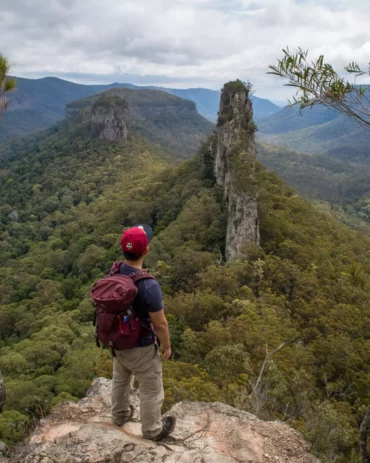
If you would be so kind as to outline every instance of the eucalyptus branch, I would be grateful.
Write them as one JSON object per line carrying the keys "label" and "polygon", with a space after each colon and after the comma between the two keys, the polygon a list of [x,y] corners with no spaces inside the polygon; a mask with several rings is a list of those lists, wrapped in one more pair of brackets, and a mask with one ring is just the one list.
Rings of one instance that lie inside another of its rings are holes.
{"label": "eucalyptus branch", "polygon": [[8,106],[8,101],[6,97],[8,93],[15,89],[16,85],[16,80],[9,77],[11,67],[9,62],[6,57],[4,57],[0,52],[0,120]]}
{"label": "eucalyptus branch", "polygon": [[267,73],[289,80],[283,85],[297,89],[297,92],[289,103],[290,106],[299,105],[301,110],[307,107],[312,107],[319,104],[327,107],[345,115],[353,119],[365,129],[370,130],[370,101],[369,96],[370,92],[369,87],[356,84],[357,78],[366,74],[370,74],[370,69],[365,71],[354,61],[344,68],[349,73],[355,75],[354,83],[351,83],[337,74],[337,73],[330,64],[324,62],[324,55],[313,61],[308,61],[308,51],[300,49],[294,54],[291,54],[288,48],[283,52],[283,58],[278,60],[278,64],[268,66],[271,71]]}
{"label": "eucalyptus branch", "polygon": [[370,463],[370,457],[368,449],[368,438],[370,430],[370,408],[368,408],[365,415],[360,427],[359,439],[360,443],[360,449],[362,457],[362,462],[365,463]]}

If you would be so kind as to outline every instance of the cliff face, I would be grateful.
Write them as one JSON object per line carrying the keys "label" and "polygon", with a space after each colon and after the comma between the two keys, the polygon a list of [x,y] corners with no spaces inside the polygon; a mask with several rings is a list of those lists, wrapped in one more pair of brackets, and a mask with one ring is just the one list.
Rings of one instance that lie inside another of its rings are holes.
{"label": "cliff face", "polygon": [[214,165],[214,173],[217,184],[223,188],[224,198],[228,207],[228,220],[226,242],[226,257],[228,261],[247,257],[248,247],[250,243],[258,245],[260,240],[257,207],[257,189],[255,177],[255,170],[256,154],[254,137],[255,127],[251,102],[248,88],[240,81],[227,83],[222,91],[218,124],[211,144],[211,155]]}
{"label": "cliff face", "polygon": [[119,96],[111,95],[105,95],[96,99],[93,105],[86,107],[68,106],[66,110],[66,120],[74,120],[80,125],[88,128],[94,137],[106,140],[113,141],[127,142],[130,123],[129,107],[125,99]]}
{"label": "cliff face", "polygon": [[97,137],[103,139],[113,141],[127,141],[129,126],[129,111],[127,103],[123,98],[112,96],[99,99],[93,106],[91,112],[91,120],[92,128]]}
{"label": "cliff face", "polygon": [[137,391],[132,391],[132,402],[135,408],[134,420],[120,428],[110,424],[110,380],[96,379],[85,398],[78,403],[66,403],[56,408],[48,418],[41,421],[38,427],[28,440],[10,460],[3,459],[9,463],[148,463],[235,463],[239,462],[272,463],[314,463],[319,461],[310,455],[308,445],[297,432],[280,422],[263,422],[250,414],[220,403],[200,403],[182,402],[174,406],[170,413],[177,417],[177,425],[175,431],[165,442],[155,443],[142,438],[138,421],[139,407],[139,400]]}

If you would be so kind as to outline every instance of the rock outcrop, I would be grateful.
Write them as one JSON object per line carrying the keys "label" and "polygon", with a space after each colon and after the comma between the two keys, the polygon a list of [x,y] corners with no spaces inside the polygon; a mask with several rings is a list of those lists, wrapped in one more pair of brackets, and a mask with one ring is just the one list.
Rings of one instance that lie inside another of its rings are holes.
{"label": "rock outcrop", "polygon": [[104,97],[98,100],[93,106],[91,112],[91,126],[94,133],[98,138],[111,141],[120,141],[127,142],[130,121],[128,105],[124,99],[116,96],[112,96],[110,97]]}
{"label": "rock outcrop", "polygon": [[134,420],[120,428],[110,424],[110,381],[101,378],[95,380],[86,397],[78,403],[66,403],[54,409],[50,416],[42,421],[30,437],[7,462],[12,463],[146,463],[239,463],[244,462],[267,463],[313,463],[319,461],[310,455],[308,445],[298,433],[280,422],[263,422],[250,414],[220,403],[201,403],[181,402],[172,408],[171,413],[177,417],[177,425],[173,434],[160,444],[142,439],[138,417],[139,400],[137,391],[132,392],[132,401],[135,408]]}
{"label": "rock outcrop", "polygon": [[90,117],[87,118],[92,132],[95,137],[105,140],[114,141],[127,142],[130,122],[128,103],[124,99],[117,96],[104,96],[97,100],[91,109]]}
{"label": "rock outcrop", "polygon": [[66,111],[66,120],[75,121],[78,125],[87,129],[92,137],[110,141],[127,142],[127,139],[130,127],[130,113],[128,103],[122,96],[108,94],[98,97],[96,97],[93,104],[89,106],[84,106],[83,101],[68,105]]}
{"label": "rock outcrop", "polygon": [[228,209],[228,218],[225,255],[228,261],[247,257],[250,243],[258,245],[260,240],[257,206],[257,190],[255,172],[256,153],[254,135],[256,129],[253,119],[252,103],[250,99],[248,87],[240,81],[227,83],[222,90],[219,117],[215,133],[212,138],[211,155],[213,159],[214,173],[217,184],[223,188],[224,196]]}

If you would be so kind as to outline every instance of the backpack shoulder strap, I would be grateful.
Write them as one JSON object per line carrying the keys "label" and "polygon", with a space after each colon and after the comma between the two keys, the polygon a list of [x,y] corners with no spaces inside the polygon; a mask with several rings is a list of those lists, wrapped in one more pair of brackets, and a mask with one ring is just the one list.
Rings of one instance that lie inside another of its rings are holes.
{"label": "backpack shoulder strap", "polygon": [[142,269],[143,270],[139,270],[133,274],[131,278],[132,278],[133,283],[135,284],[139,281],[146,279],[156,279],[148,272],[150,271],[146,270]]}
{"label": "backpack shoulder strap", "polygon": [[112,265],[109,272],[109,276],[112,276],[118,273],[119,273],[120,267],[123,262],[124,261],[117,261],[112,264]]}

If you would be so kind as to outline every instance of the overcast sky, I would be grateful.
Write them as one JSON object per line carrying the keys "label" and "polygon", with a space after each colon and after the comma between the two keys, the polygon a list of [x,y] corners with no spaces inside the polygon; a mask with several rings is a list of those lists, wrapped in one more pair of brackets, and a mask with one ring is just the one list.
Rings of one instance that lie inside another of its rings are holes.
{"label": "overcast sky", "polygon": [[275,63],[283,47],[310,49],[312,57],[321,54],[339,70],[354,59],[366,67],[370,60],[370,0],[68,0],[0,0],[0,52],[7,55],[14,64],[12,74],[25,77],[39,77],[51,75],[83,83],[131,82],[137,84],[152,84],[176,87],[197,87],[220,88],[225,81],[237,78],[251,81],[258,96],[282,100],[287,94],[278,78],[266,75],[268,65]]}

